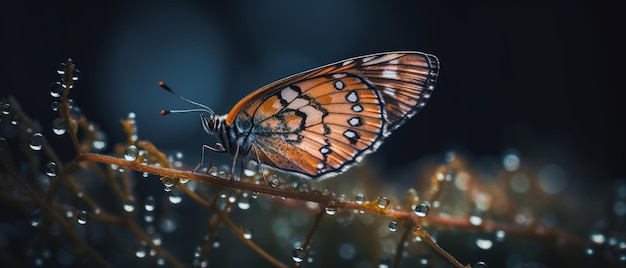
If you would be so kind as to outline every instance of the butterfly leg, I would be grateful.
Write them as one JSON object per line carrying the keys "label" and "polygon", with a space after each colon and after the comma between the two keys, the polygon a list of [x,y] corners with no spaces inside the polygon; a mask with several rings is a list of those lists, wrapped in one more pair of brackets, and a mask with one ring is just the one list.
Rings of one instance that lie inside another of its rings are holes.
{"label": "butterfly leg", "polygon": [[231,179],[233,179],[235,175],[235,168],[238,155],[239,151],[240,145],[238,142],[237,145],[233,158],[233,161],[231,167]]}
{"label": "butterfly leg", "polygon": [[261,163],[257,147],[253,144],[254,149],[257,160],[257,164],[259,168],[265,184],[266,186],[269,185],[265,176],[265,171],[264,173],[263,167]]}
{"label": "butterfly leg", "polygon": [[226,150],[220,143],[216,143],[216,147],[212,147],[208,145],[203,145],[202,150],[200,163],[194,168],[193,172],[195,172],[202,166],[204,162],[205,152],[207,149],[211,151],[211,156],[209,166],[211,166],[213,161],[213,154],[216,153],[222,153],[226,152]]}

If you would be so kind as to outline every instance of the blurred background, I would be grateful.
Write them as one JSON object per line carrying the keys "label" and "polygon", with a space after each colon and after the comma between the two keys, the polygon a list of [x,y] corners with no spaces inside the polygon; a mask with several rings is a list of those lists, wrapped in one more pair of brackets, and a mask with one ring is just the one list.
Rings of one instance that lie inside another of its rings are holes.
{"label": "blurred background", "polygon": [[[54,115],[50,110],[49,84],[57,80],[56,65],[71,56],[82,75],[71,95],[86,116],[107,133],[110,141],[124,140],[118,120],[133,111],[137,116],[140,139],[147,139],[163,149],[180,150],[186,153],[186,162],[197,163],[201,144],[212,144],[216,141],[202,132],[198,114],[158,115],[161,109],[194,108],[158,88],[157,83],[163,80],[182,95],[207,105],[219,114],[225,114],[239,100],[257,88],[289,75],[350,57],[393,50],[415,50],[435,54],[441,61],[440,77],[433,95],[426,108],[387,139],[379,152],[368,157],[383,173],[401,168],[425,155],[442,157],[447,150],[458,150],[477,162],[497,160],[513,150],[525,161],[558,166],[560,175],[582,188],[609,189],[615,182],[626,177],[623,165],[625,159],[623,85],[624,67],[623,14],[615,7],[592,1],[532,1],[507,5],[467,1],[323,1],[202,1],[192,2],[156,1],[144,2],[106,1],[102,2],[46,1],[36,4],[20,1],[3,4],[2,27],[2,96],[12,95],[22,102],[26,112],[50,125]],[[579,191],[580,199],[603,194]],[[400,183],[411,184],[413,179],[399,176]],[[72,151],[64,159],[72,159]]]}

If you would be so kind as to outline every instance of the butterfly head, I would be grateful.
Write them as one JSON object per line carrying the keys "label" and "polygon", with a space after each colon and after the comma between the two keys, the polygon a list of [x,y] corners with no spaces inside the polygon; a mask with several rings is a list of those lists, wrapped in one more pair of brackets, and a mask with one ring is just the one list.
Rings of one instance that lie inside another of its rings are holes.
{"label": "butterfly head", "polygon": [[224,120],[224,116],[214,116],[216,115],[211,113],[209,117],[206,116],[202,113],[200,114],[202,126],[205,132],[206,132],[210,135],[214,135],[220,128],[221,130]]}

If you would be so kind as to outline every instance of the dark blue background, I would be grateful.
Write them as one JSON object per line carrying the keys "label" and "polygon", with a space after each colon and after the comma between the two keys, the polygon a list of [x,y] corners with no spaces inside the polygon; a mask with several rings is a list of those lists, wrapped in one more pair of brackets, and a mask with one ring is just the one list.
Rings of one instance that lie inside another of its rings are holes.
{"label": "dark blue background", "polygon": [[465,2],[316,1],[308,3],[294,3],[285,1],[197,3],[127,3],[112,1],[105,3],[47,1],[36,5],[29,2],[13,3],[3,13],[2,95],[11,94],[30,104],[27,113],[45,118],[49,106],[48,85],[57,78],[54,73],[57,63],[71,56],[83,75],[72,95],[85,114],[100,125],[114,141],[122,138],[117,121],[131,111],[137,113],[141,138],[151,140],[162,147],[196,153],[201,143],[214,143],[201,130],[197,114],[177,115],[163,118],[158,115],[159,109],[189,107],[157,88],[157,82],[163,80],[187,97],[206,104],[219,113],[227,113],[236,102],[254,89],[291,74],[346,58],[375,52],[399,50],[419,50],[437,55],[441,62],[441,74],[436,91],[427,108],[389,138],[378,157],[391,167],[413,160],[426,153],[439,154],[450,148],[463,148],[475,155],[499,155],[508,148],[516,148],[526,157],[584,167],[597,178],[609,179],[625,175],[620,164],[624,158],[622,89],[623,43],[619,38],[621,17],[613,7],[581,1],[557,3],[519,3],[512,5]]}

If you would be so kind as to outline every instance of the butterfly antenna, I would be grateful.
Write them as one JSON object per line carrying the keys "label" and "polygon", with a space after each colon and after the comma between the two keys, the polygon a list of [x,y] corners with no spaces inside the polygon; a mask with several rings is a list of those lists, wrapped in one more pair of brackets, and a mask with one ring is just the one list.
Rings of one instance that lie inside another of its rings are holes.
{"label": "butterfly antenna", "polygon": [[207,106],[197,102],[193,101],[182,96],[172,90],[168,85],[163,82],[159,82],[159,86],[163,89],[169,92],[178,98],[188,103],[201,107],[201,109],[194,109],[172,110],[161,110],[161,114],[166,115],[172,113],[178,113],[199,112],[207,112],[211,114],[211,116],[215,116],[215,113]]}

